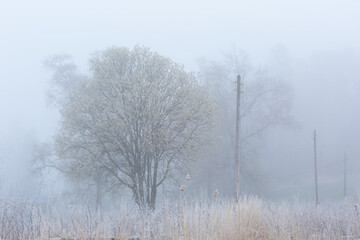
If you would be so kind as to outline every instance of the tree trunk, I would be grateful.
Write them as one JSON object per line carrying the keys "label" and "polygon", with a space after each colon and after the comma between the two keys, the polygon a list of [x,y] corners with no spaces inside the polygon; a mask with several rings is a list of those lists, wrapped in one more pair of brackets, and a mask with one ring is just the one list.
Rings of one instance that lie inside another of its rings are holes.
{"label": "tree trunk", "polygon": [[157,177],[158,167],[158,163],[156,160],[154,166],[153,180],[151,190],[151,198],[150,207],[151,209],[155,209],[156,198],[157,190]]}
{"label": "tree trunk", "polygon": [[102,207],[102,195],[103,197],[102,190],[102,182],[100,177],[96,177],[95,181],[96,183],[96,207],[99,211]]}

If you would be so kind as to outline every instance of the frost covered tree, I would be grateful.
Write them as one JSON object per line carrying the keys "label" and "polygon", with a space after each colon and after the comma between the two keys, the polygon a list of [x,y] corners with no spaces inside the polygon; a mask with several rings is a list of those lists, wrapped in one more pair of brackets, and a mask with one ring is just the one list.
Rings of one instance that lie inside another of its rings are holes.
{"label": "frost covered tree", "polygon": [[195,74],[184,71],[183,67],[164,57],[146,48],[136,47],[132,50],[125,48],[111,48],[93,57],[90,61],[90,73],[89,80],[82,82],[80,87],[72,93],[70,102],[64,106],[61,112],[61,127],[56,137],[56,150],[60,165],[73,170],[73,175],[84,170],[101,169],[111,187],[126,186],[131,192],[136,203],[141,206],[155,207],[158,188],[177,171],[187,166],[201,147],[209,141],[209,133],[214,124],[213,115],[213,105],[209,94],[205,87],[201,86]]}

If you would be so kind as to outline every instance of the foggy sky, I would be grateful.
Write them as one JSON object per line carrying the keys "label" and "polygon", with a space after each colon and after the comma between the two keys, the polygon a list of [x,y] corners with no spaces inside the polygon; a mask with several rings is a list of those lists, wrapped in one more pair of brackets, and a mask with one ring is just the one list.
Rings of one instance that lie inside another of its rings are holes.
{"label": "foggy sky", "polygon": [[[356,0],[333,1],[329,0],[274,1],[148,1],[20,1],[0,1],[0,142],[6,143],[14,154],[10,154],[7,173],[15,181],[26,170],[22,163],[28,157],[25,150],[29,147],[32,138],[43,141],[52,136],[57,126],[57,110],[47,107],[45,94],[50,73],[43,68],[42,61],[50,55],[64,53],[72,55],[76,63],[85,72],[88,58],[92,52],[112,46],[123,46],[131,48],[137,44],[143,45],[184,65],[187,70],[197,71],[197,59],[204,56],[213,59],[220,59],[223,53],[230,50],[234,46],[247,52],[254,65],[266,65],[274,50],[280,46],[285,52],[278,62],[274,64],[274,68],[294,89],[293,116],[301,127],[296,136],[303,136],[310,159],[312,129],[318,128],[321,139],[327,139],[320,148],[321,162],[328,155],[339,159],[347,145],[360,159],[360,152],[356,151],[359,131],[359,110],[358,95],[360,76],[358,69],[360,61],[360,1]],[[296,155],[297,150],[288,146],[287,151],[271,151],[274,141],[270,141],[268,148],[264,153],[269,158],[277,158],[279,166],[284,163],[286,168],[290,166],[289,155]],[[282,133],[274,136],[282,147],[294,133]],[[302,160],[292,156],[293,162],[311,168],[311,162],[300,164]],[[344,131],[338,127],[347,125]]]}

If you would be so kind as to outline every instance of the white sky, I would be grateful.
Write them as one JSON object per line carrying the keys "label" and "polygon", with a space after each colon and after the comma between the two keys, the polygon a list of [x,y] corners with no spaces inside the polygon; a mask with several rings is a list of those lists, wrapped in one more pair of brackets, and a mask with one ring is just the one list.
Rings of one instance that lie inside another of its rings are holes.
{"label": "white sky", "polygon": [[196,70],[196,61],[199,57],[206,56],[215,59],[234,45],[248,52],[253,62],[260,63],[264,62],[272,48],[280,44],[288,49],[290,53],[296,56],[306,56],[315,51],[333,49],[360,49],[360,0],[310,0],[292,1],[288,0],[208,1],[111,1],[107,0],[97,1],[64,0],[60,1],[37,0],[33,1],[4,0],[0,2],[0,75],[0,135],[4,130],[23,128],[40,128],[49,125],[48,116],[41,116],[49,112],[45,105],[45,97],[46,81],[50,74],[43,69],[42,61],[51,54],[65,53],[73,55],[77,63],[84,68],[91,53],[113,45],[131,47],[137,44],[144,45],[185,65],[186,69]]}
{"label": "white sky", "polygon": [[292,55],[299,58],[306,57],[317,51],[335,50],[340,51],[349,49],[359,51],[360,47],[360,0],[304,0],[300,1],[282,0],[194,1],[111,1],[107,0],[97,1],[68,0],[56,1],[32,1],[0,0],[0,141],[17,141],[16,136],[34,134],[41,139],[48,137],[56,125],[56,112],[46,107],[45,93],[50,75],[42,66],[42,61],[52,54],[65,53],[72,55],[79,66],[85,68],[89,55],[96,50],[102,50],[110,46],[121,46],[132,47],[137,44],[146,46],[185,65],[186,69],[196,70],[196,60],[203,56],[216,59],[235,44],[238,48],[247,51],[253,62],[260,64],[264,62],[273,48],[278,45],[286,47]]}

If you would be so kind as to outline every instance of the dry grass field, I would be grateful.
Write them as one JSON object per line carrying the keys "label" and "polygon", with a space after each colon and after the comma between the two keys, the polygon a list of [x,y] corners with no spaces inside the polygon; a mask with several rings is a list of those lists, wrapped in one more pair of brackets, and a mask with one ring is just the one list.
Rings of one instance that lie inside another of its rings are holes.
{"label": "dry grass field", "polygon": [[117,207],[110,211],[99,212],[83,206],[73,207],[65,211],[59,211],[53,208],[42,208],[26,201],[0,201],[0,240],[21,239],[119,239],[123,240],[132,239],[163,239],[184,240],[197,239],[201,240],[220,239],[227,240],[244,239],[261,240],[322,239],[360,239],[360,219],[358,206],[359,202],[350,199],[340,203],[324,203],[316,207],[312,204],[299,203],[295,202],[269,203],[253,197],[243,197],[239,204],[229,200],[218,199],[214,202],[190,202],[184,201],[178,205],[167,204],[152,211],[139,209],[135,206],[128,203],[119,203]]}

